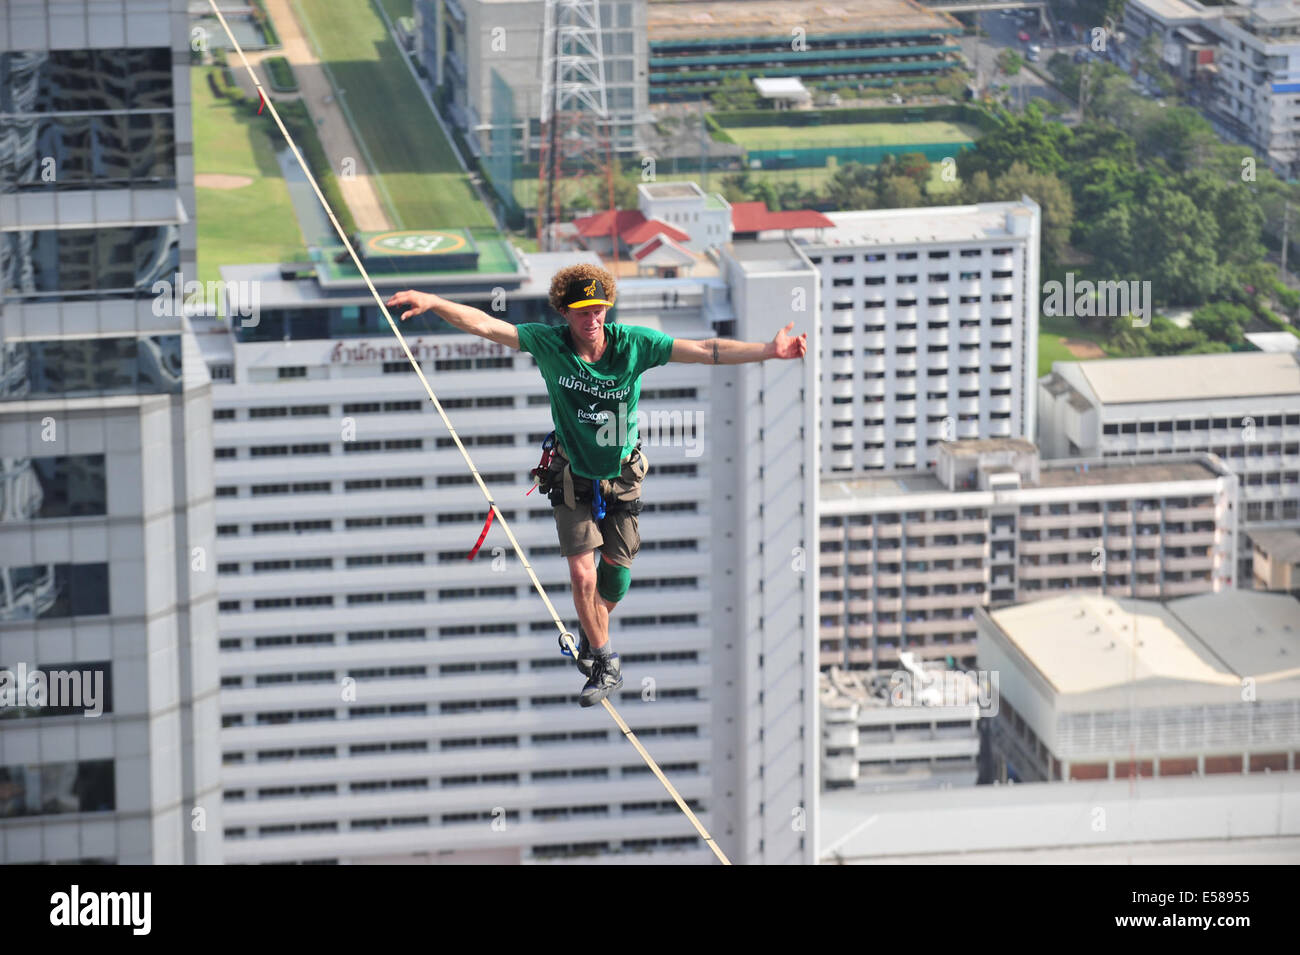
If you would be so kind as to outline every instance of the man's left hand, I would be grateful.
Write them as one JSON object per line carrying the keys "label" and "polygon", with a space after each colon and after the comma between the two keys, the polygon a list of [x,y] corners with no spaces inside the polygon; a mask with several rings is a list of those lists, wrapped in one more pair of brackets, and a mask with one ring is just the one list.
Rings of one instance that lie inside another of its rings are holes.
{"label": "man's left hand", "polygon": [[787,333],[793,329],[794,323],[790,322],[786,327],[778,331],[772,342],[774,352],[773,357],[781,359],[793,359],[805,357],[807,350],[807,334],[804,333],[796,337],[790,337]]}

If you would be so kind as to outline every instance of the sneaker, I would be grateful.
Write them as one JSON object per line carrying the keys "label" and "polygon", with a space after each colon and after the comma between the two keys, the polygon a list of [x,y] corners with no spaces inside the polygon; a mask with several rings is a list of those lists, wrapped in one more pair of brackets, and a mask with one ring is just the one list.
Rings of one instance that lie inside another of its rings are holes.
{"label": "sneaker", "polygon": [[579,704],[584,707],[590,707],[605,699],[609,694],[622,686],[621,664],[617,653],[612,653],[609,658],[593,657],[590,676],[579,697]]}
{"label": "sneaker", "polygon": [[591,648],[586,635],[580,628],[580,637],[578,645],[578,653],[575,663],[584,676],[591,677],[595,656]]}
{"label": "sneaker", "polygon": [[592,666],[595,655],[592,651],[585,633],[579,626],[579,637],[576,658],[570,650],[562,637],[559,641],[560,648],[562,654],[575,660],[577,666],[584,676],[591,676]]}

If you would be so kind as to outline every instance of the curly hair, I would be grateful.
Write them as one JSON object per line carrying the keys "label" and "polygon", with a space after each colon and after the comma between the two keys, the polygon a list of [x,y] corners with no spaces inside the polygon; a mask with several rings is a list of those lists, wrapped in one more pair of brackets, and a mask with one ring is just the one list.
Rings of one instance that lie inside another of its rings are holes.
{"label": "curly hair", "polygon": [[616,303],[616,279],[610,272],[598,266],[584,263],[566,267],[556,272],[552,280],[549,295],[549,304],[562,318],[565,312],[564,295],[569,283],[575,278],[583,280],[599,279],[605,291],[605,299]]}

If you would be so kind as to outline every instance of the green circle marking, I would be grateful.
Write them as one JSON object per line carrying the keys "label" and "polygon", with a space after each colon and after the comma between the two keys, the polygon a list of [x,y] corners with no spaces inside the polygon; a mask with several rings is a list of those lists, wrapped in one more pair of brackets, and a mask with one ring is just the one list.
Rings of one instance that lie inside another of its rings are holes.
{"label": "green circle marking", "polygon": [[370,237],[366,245],[372,250],[391,255],[420,255],[443,254],[461,250],[467,245],[464,236],[448,232],[432,230],[406,230],[388,232]]}

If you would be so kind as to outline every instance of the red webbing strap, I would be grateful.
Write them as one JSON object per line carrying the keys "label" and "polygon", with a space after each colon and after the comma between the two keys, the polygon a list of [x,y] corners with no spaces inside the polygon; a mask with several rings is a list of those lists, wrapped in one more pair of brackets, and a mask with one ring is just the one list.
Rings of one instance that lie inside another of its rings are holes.
{"label": "red webbing strap", "polygon": [[473,560],[484,542],[493,521],[495,512],[494,509],[489,509],[483,528],[474,547],[467,556],[467,560]]}

